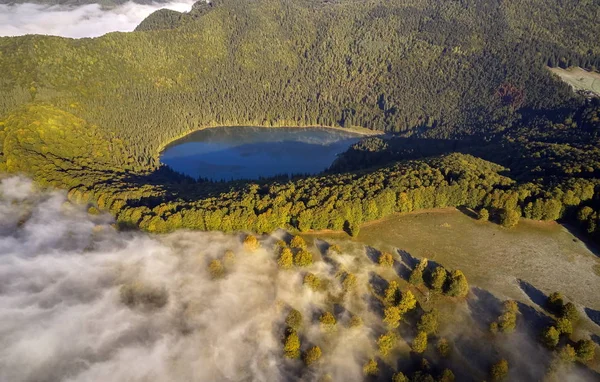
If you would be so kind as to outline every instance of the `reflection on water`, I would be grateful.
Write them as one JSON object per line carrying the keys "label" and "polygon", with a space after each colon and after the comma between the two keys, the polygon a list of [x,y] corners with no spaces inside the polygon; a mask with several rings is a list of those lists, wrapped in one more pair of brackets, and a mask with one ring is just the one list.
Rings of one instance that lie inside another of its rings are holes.
{"label": "reflection on water", "polygon": [[254,179],[285,174],[313,174],[321,172],[330,166],[338,154],[346,150],[348,146],[361,139],[358,135],[343,131],[323,128],[274,128],[252,127],[218,127],[195,132],[169,145],[161,155],[161,161],[175,170],[195,178],[205,178],[213,180]]}

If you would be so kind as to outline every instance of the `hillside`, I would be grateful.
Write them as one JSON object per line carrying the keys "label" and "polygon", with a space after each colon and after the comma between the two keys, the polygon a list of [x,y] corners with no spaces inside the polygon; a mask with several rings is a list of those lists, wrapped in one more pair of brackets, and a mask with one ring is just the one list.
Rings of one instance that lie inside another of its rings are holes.
{"label": "hillside", "polygon": [[[598,171],[593,163],[584,175],[574,173],[549,182],[542,174],[529,171],[517,184],[511,179],[496,183],[497,170],[487,170],[479,177],[464,173],[464,185],[447,168],[447,161],[471,163],[470,168],[496,169],[495,165],[470,156],[445,156],[407,163],[404,157],[392,157],[390,163],[377,162],[378,173],[363,165],[349,173],[275,183],[263,182],[255,185],[198,183],[161,168],[158,157],[161,148],[178,137],[204,126],[235,125],[364,127],[425,139],[474,139],[485,143],[503,138],[505,130],[521,131],[510,140],[528,136],[535,117],[556,124],[584,110],[594,113],[598,105],[588,104],[548,71],[545,65],[578,65],[589,70],[600,67],[598,1],[469,1],[409,0],[335,2],[268,0],[244,1],[224,0],[209,4],[197,3],[188,15],[165,10],[154,13],[132,33],[112,33],[99,38],[78,40],[40,36],[0,38],[0,132],[2,169],[32,174],[41,182],[71,189],[71,196],[115,213],[125,226],[131,224],[159,232],[181,227],[228,230],[249,229],[264,232],[283,225],[302,230],[328,228],[355,230],[361,222],[408,208],[400,199],[409,190],[429,188],[444,200],[413,203],[411,209],[467,204],[475,208],[514,209],[556,200],[572,209],[593,198]],[[593,116],[587,125],[543,134],[549,150],[541,159],[556,157],[554,142],[573,147],[564,136],[577,133],[577,129],[596,130]],[[368,207],[393,194],[393,207],[374,211]],[[518,150],[522,163],[537,157],[534,149]],[[567,190],[577,195],[577,202],[562,200]],[[454,184],[464,195],[440,193],[440,186],[454,193]],[[563,215],[559,212],[539,215],[552,220]],[[227,226],[222,217],[229,215],[236,225]],[[426,171],[412,180],[410,171]],[[328,216],[322,220],[307,220],[308,216]],[[331,184],[329,191],[323,191],[323,184]],[[56,134],[66,138],[57,143]]]}

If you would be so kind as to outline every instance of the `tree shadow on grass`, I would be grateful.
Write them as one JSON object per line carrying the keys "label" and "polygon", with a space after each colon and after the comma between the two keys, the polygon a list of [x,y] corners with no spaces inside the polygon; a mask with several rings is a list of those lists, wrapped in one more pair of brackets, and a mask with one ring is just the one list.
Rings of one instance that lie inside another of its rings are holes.
{"label": "tree shadow on grass", "polygon": [[470,312],[475,322],[479,324],[480,328],[484,331],[489,330],[490,323],[494,322],[501,313],[502,307],[502,301],[486,290],[474,286],[471,290],[471,295],[467,301]]}
{"label": "tree shadow on grass", "polygon": [[373,289],[374,293],[380,296],[384,296],[385,292],[389,285],[389,282],[382,277],[378,274],[374,272],[370,272],[369,275],[369,283]]}
{"label": "tree shadow on grass", "polygon": [[419,263],[419,259],[411,255],[406,251],[398,249],[397,252],[400,257],[400,258],[405,265],[410,269],[414,269],[417,264]]}
{"label": "tree shadow on grass", "polygon": [[533,339],[539,336],[543,329],[549,326],[553,323],[553,319],[544,313],[537,310],[529,305],[517,302],[520,314],[520,316],[517,320],[517,327],[519,331],[528,333]]}
{"label": "tree shadow on grass", "polygon": [[600,311],[589,308],[585,308],[584,310],[589,319],[595,323],[595,324],[600,326]]}
{"label": "tree shadow on grass", "polygon": [[463,206],[460,206],[456,208],[465,215],[473,219],[478,220],[479,217],[477,213],[471,209]]}
{"label": "tree shadow on grass", "polygon": [[531,284],[523,280],[519,279],[518,282],[519,286],[524,293],[528,296],[531,301],[540,307],[544,309],[547,301],[547,296],[541,291],[535,287]]}
{"label": "tree shadow on grass", "polygon": [[367,257],[374,263],[377,264],[379,263],[379,259],[381,255],[381,251],[378,250],[370,246],[366,246],[365,249]]}

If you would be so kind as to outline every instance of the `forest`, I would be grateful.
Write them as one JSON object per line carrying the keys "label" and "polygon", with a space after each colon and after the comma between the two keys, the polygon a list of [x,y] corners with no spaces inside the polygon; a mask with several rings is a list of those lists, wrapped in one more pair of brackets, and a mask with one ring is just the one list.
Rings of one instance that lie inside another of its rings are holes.
{"label": "forest", "polygon": [[[598,101],[578,95],[547,70],[547,66],[600,68],[598,1],[399,0],[357,1],[223,0],[196,4],[189,13],[155,12],[132,33],[111,33],[99,38],[76,40],[46,36],[0,38],[0,171],[30,174],[41,184],[68,189],[71,200],[89,204],[91,212],[111,211],[122,228],[137,227],[158,233],[181,229],[270,232],[280,226],[295,231],[342,229],[356,236],[361,224],[394,213],[449,206],[472,208],[509,227],[521,217],[539,220],[575,219],[592,235],[599,235]],[[235,125],[364,127],[394,134],[392,139],[369,138],[352,148],[325,173],[315,176],[217,183],[188,178],[160,165],[159,154],[168,143],[193,131],[206,127]]]}

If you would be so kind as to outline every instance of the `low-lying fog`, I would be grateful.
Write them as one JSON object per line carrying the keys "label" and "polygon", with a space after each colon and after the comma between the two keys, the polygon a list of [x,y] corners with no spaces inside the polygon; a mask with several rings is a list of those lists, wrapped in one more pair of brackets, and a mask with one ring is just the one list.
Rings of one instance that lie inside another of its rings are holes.
{"label": "low-lying fog", "polygon": [[0,36],[17,36],[29,34],[41,34],[75,38],[94,37],[117,31],[126,32],[133,31],[138,24],[149,15],[158,9],[165,8],[181,12],[188,12],[195,1],[191,0],[179,0],[161,4],[157,3],[146,5],[130,2],[110,8],[103,8],[98,4],[93,4],[77,6],[63,5],[49,6],[45,5],[28,3],[9,5],[0,4]]}
{"label": "low-lying fog", "polygon": [[[375,347],[378,336],[385,331],[372,292],[380,278],[381,269],[365,256],[365,247],[352,245],[349,253],[319,261],[302,270],[279,271],[271,248],[279,235],[261,238],[262,248],[252,253],[245,251],[240,235],[181,231],[166,235],[152,235],[136,232],[117,232],[111,226],[112,219],[105,215],[90,215],[81,207],[67,203],[64,192],[39,192],[29,179],[14,177],[0,180],[0,359],[0,381],[263,381],[318,380],[326,374],[339,381],[363,381],[362,367],[370,357],[380,357]],[[450,303],[454,322],[443,325],[439,334],[452,342],[454,348],[450,365],[459,380],[484,379],[492,358],[506,357],[511,365],[510,380],[533,380],[544,375],[549,353],[523,331],[497,341],[491,345],[487,327],[469,323],[495,311],[486,311],[488,293],[474,288],[468,302]],[[283,358],[284,319],[292,307],[299,310],[305,319],[299,332],[303,350],[318,344],[323,350],[323,358],[316,368],[304,368],[301,361]],[[389,380],[394,369],[411,367],[408,345],[414,337],[413,324],[403,324],[396,354],[380,366],[380,380]],[[326,292],[316,292],[302,285],[302,278],[306,270],[330,282]],[[211,259],[223,259],[229,249],[235,254],[225,262],[226,275],[215,280],[207,269]],[[355,292],[343,294],[338,280],[341,269],[354,273],[357,279]],[[317,317],[325,311],[333,311],[338,321],[336,332],[322,332]],[[351,314],[359,315],[365,323],[359,327],[347,326]],[[562,380],[587,381],[589,377],[573,372]],[[436,363],[435,342],[425,356]],[[395,277],[394,270],[388,268],[386,278]]]}

